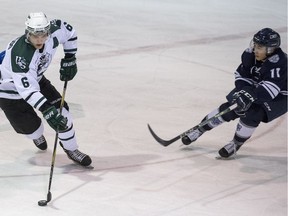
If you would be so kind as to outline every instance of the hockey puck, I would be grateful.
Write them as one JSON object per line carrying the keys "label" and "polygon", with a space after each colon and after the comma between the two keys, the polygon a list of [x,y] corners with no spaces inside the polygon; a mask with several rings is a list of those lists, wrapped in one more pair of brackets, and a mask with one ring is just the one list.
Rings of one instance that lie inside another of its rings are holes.
{"label": "hockey puck", "polygon": [[46,206],[47,205],[47,201],[45,200],[40,200],[39,202],[38,200],[38,205],[41,206]]}

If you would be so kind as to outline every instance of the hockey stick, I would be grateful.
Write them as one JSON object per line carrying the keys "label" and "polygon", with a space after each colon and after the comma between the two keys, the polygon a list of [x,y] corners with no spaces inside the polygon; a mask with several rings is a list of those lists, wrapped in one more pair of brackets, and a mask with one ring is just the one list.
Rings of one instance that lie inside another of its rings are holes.
{"label": "hockey stick", "polygon": [[[58,136],[59,132],[57,127],[55,138],[53,151],[51,165],[49,181],[48,191],[47,195],[47,199],[46,200],[42,200],[38,201],[38,205],[41,206],[46,206],[48,202],[50,202],[52,198],[51,187],[52,183],[52,179],[53,175],[55,161],[56,155],[57,146]],[[65,81],[64,84],[62,96],[60,106],[60,115],[62,114],[62,110],[64,106],[64,102],[67,86],[68,81]]]}
{"label": "hockey stick", "polygon": [[190,129],[175,137],[169,140],[164,140],[162,139],[158,136],[156,134],[152,129],[150,125],[148,123],[148,128],[150,132],[156,141],[162,145],[166,147],[183,137],[190,133],[191,132],[203,126],[221,116],[229,112],[237,107],[237,104],[234,104],[232,105],[226,109],[218,113],[212,117],[203,121],[197,125]]}

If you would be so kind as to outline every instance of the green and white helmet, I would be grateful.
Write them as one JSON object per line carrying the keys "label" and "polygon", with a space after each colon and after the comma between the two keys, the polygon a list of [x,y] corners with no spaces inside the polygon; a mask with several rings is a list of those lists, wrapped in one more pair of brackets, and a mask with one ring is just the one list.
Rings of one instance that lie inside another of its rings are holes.
{"label": "green and white helmet", "polygon": [[27,18],[25,23],[26,27],[25,30],[26,36],[29,36],[29,34],[37,35],[40,34],[46,34],[46,32],[49,36],[50,32],[50,22],[47,17],[43,12],[38,12],[34,13],[30,13]]}

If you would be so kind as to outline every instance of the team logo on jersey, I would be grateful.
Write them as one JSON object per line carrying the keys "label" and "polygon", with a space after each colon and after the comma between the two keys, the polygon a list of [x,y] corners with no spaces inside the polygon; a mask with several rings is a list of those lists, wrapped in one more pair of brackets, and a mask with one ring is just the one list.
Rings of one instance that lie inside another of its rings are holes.
{"label": "team logo on jersey", "polygon": [[261,67],[253,66],[252,68],[251,66],[250,72],[257,81],[259,79]]}
{"label": "team logo on jersey", "polygon": [[274,55],[267,59],[269,60],[269,61],[273,63],[277,63],[279,60],[280,59],[278,54]]}
{"label": "team logo on jersey", "polygon": [[40,73],[45,71],[48,67],[50,63],[52,56],[51,58],[51,54],[47,53],[46,53],[42,55],[41,55],[37,61],[37,72]]}
{"label": "team logo on jersey", "polygon": [[26,68],[27,64],[26,59],[24,57],[16,56],[15,62],[17,66],[18,65],[22,70]]}

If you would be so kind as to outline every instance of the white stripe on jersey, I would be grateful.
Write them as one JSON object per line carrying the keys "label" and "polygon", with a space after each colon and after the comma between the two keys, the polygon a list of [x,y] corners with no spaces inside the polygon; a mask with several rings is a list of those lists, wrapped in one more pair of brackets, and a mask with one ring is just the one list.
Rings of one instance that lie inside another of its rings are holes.
{"label": "white stripe on jersey", "polygon": [[258,84],[261,86],[269,93],[272,99],[273,99],[279,94],[280,90],[280,89],[277,85],[272,82],[266,81],[262,81]]}
{"label": "white stripe on jersey", "polygon": [[1,82],[0,85],[0,98],[5,98],[16,99],[20,99],[23,97],[21,97],[16,89],[16,88],[13,82]]}

